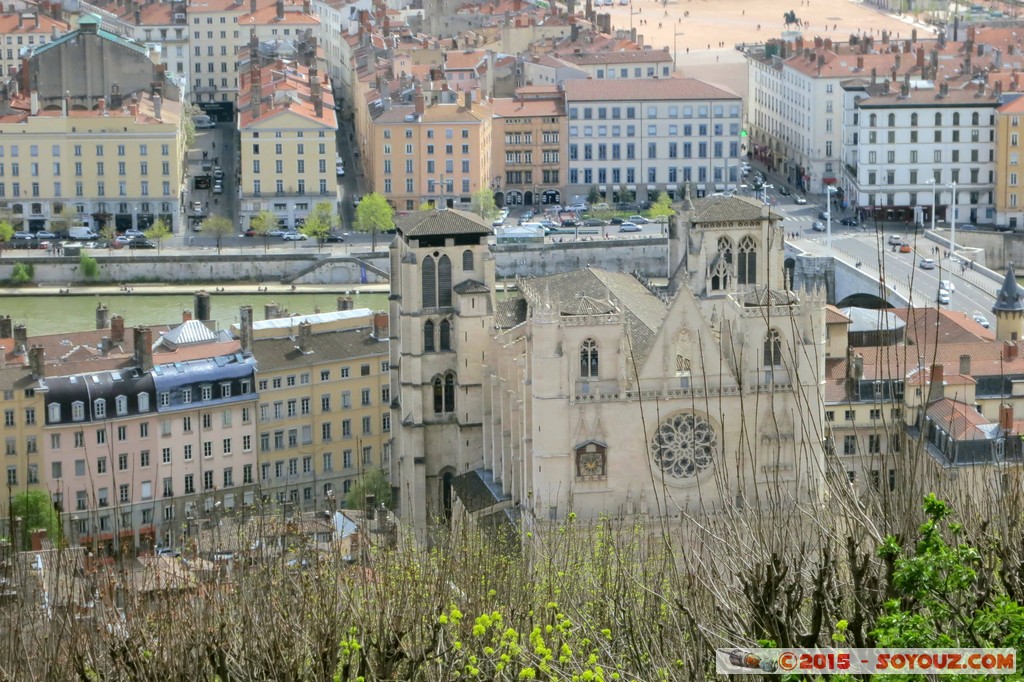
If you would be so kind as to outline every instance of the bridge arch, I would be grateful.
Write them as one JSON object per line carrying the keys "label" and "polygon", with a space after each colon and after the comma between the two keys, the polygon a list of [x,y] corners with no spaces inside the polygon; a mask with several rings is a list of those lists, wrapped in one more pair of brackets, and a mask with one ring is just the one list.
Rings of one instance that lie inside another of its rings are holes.
{"label": "bridge arch", "polygon": [[894,306],[884,299],[874,294],[860,292],[849,295],[836,303],[836,307],[840,309],[850,307],[873,309],[884,309],[893,308]]}

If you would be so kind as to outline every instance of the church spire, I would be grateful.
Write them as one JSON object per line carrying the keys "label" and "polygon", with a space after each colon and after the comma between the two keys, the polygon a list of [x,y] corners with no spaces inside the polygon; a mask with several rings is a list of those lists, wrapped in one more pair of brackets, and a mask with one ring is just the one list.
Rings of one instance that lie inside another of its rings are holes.
{"label": "church spire", "polygon": [[991,311],[996,315],[996,338],[1001,341],[1018,342],[1024,335],[1024,301],[1017,281],[1012,261],[1008,266],[1004,280]]}

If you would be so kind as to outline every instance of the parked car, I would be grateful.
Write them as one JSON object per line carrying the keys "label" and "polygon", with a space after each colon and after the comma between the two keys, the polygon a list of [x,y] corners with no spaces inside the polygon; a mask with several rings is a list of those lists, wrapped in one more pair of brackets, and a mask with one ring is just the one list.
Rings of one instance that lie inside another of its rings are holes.
{"label": "parked car", "polygon": [[543,219],[538,221],[540,225],[546,228],[556,228],[560,226],[558,223],[549,219]]}
{"label": "parked car", "polygon": [[948,291],[944,289],[940,288],[938,291],[937,298],[938,303],[943,304],[950,304],[950,295]]}
{"label": "parked car", "polygon": [[492,221],[492,227],[500,227],[502,226],[504,222],[503,218],[499,216],[499,217]]}
{"label": "parked car", "polygon": [[41,239],[55,239],[59,236],[55,233],[50,231],[42,230],[35,233],[36,234],[36,238]]}
{"label": "parked car", "polygon": [[129,248],[136,249],[155,249],[157,246],[155,242],[145,239],[132,239],[128,244]]}
{"label": "parked car", "polygon": [[561,225],[563,227],[579,227],[582,223],[578,220],[572,219],[562,220]]}
{"label": "parked car", "polygon": [[780,187],[778,191],[781,196],[790,196],[791,194],[790,190],[787,187],[784,186]]}
{"label": "parked car", "polygon": [[249,228],[242,233],[242,236],[247,237],[255,237],[257,233],[256,232],[253,228]]}
{"label": "parked car", "polygon": [[13,234],[13,239],[18,240],[34,240],[36,235],[31,232],[25,231],[18,231]]}
{"label": "parked car", "polygon": [[619,225],[619,233],[634,232],[642,232],[642,228],[638,225],[634,223],[630,222],[624,222]]}
{"label": "parked car", "polygon": [[944,279],[940,281],[940,288],[946,290],[951,294],[955,293],[955,285],[953,281],[949,279]]}
{"label": "parked car", "polygon": [[987,318],[983,314],[979,313],[975,313],[972,317],[972,319],[984,328],[987,329],[991,326]]}
{"label": "parked car", "polygon": [[823,210],[819,212],[818,217],[821,220],[829,220],[830,218],[830,213],[827,211]]}
{"label": "parked car", "polygon": [[116,244],[126,245],[132,243],[133,239],[124,235],[118,235],[112,240]]}
{"label": "parked car", "polygon": [[857,218],[853,217],[847,217],[840,219],[839,223],[842,225],[855,227],[859,225]]}
{"label": "parked car", "polygon": [[224,176],[223,170],[219,166],[213,170],[213,178],[216,180],[222,180]]}
{"label": "parked car", "polygon": [[216,125],[208,115],[197,115],[193,117],[193,122],[196,129],[211,129],[216,127]]}
{"label": "parked car", "polygon": [[566,210],[576,212],[583,212],[587,211],[587,205],[584,203],[575,203],[577,204],[572,204],[566,207]]}
{"label": "parked car", "polygon": [[361,201],[361,196],[357,194],[353,196],[353,205],[354,207],[358,207]]}
{"label": "parked car", "polygon": [[591,208],[593,210],[610,210],[609,204],[605,202],[595,203]]}
{"label": "parked car", "polygon": [[213,189],[213,193],[218,195],[223,193],[223,187],[222,183],[219,181],[214,184]]}
{"label": "parked car", "polygon": [[192,205],[192,209],[194,213],[199,214],[203,214],[203,203],[200,201],[194,201]]}
{"label": "parked car", "polygon": [[640,215],[631,215],[628,219],[628,221],[639,225],[649,224],[651,221]]}
{"label": "parked car", "polygon": [[343,236],[334,233],[330,233],[322,240],[326,243],[343,243],[345,240]]}
{"label": "parked car", "polygon": [[807,204],[807,201],[805,197],[801,196],[795,196],[794,199],[794,203],[798,205],[803,205]]}
{"label": "parked car", "polygon": [[922,258],[919,262],[919,268],[926,270],[930,270],[935,269],[936,265],[934,260],[930,258]]}
{"label": "parked car", "polygon": [[143,231],[133,228],[128,228],[124,233],[125,236],[131,238],[142,238],[145,236]]}
{"label": "parked car", "polygon": [[583,221],[583,225],[587,227],[596,227],[603,226],[607,225],[607,222],[599,219],[594,218],[590,218]]}
{"label": "parked car", "polygon": [[903,239],[901,235],[897,234],[894,234],[889,237],[888,242],[889,245],[902,245]]}
{"label": "parked car", "polygon": [[819,232],[826,232],[826,226],[823,222],[819,221],[814,221],[812,224],[812,230]]}
{"label": "parked car", "polygon": [[287,232],[283,235],[283,239],[287,241],[303,241],[308,239],[307,235],[303,233],[296,231],[291,232]]}
{"label": "parked car", "polygon": [[283,228],[279,227],[275,229],[268,232],[268,236],[277,237],[281,237],[287,233],[293,231]]}
{"label": "parked car", "polygon": [[613,217],[609,222],[613,225],[620,225],[624,223],[625,221],[624,219],[617,217]]}

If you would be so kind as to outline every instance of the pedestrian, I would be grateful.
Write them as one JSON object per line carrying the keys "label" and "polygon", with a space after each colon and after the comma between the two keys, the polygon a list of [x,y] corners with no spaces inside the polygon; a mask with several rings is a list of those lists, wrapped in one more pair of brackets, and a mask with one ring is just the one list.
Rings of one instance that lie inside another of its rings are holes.
{"label": "pedestrian", "polygon": [[214,140],[212,143],[212,148],[215,149],[216,149],[216,143]]}

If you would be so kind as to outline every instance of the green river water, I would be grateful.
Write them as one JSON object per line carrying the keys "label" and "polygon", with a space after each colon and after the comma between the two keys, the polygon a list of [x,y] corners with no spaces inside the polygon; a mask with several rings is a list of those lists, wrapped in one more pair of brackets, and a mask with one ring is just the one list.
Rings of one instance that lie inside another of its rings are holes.
{"label": "green river water", "polygon": [[[191,294],[175,295],[144,295],[48,296],[42,297],[0,295],[0,315],[10,315],[14,322],[26,324],[29,335],[47,334],[95,329],[95,309],[100,302],[104,303],[112,314],[118,314],[124,317],[126,327],[175,323],[181,321],[183,310],[193,310],[193,298]],[[319,307],[320,312],[336,311],[338,293],[268,294],[246,294],[242,295],[218,294],[210,292],[212,315],[222,329],[237,321],[240,305],[252,304],[255,320],[264,320],[264,304],[275,302],[292,313],[312,314]],[[352,293],[354,307],[387,310],[387,293]]]}

